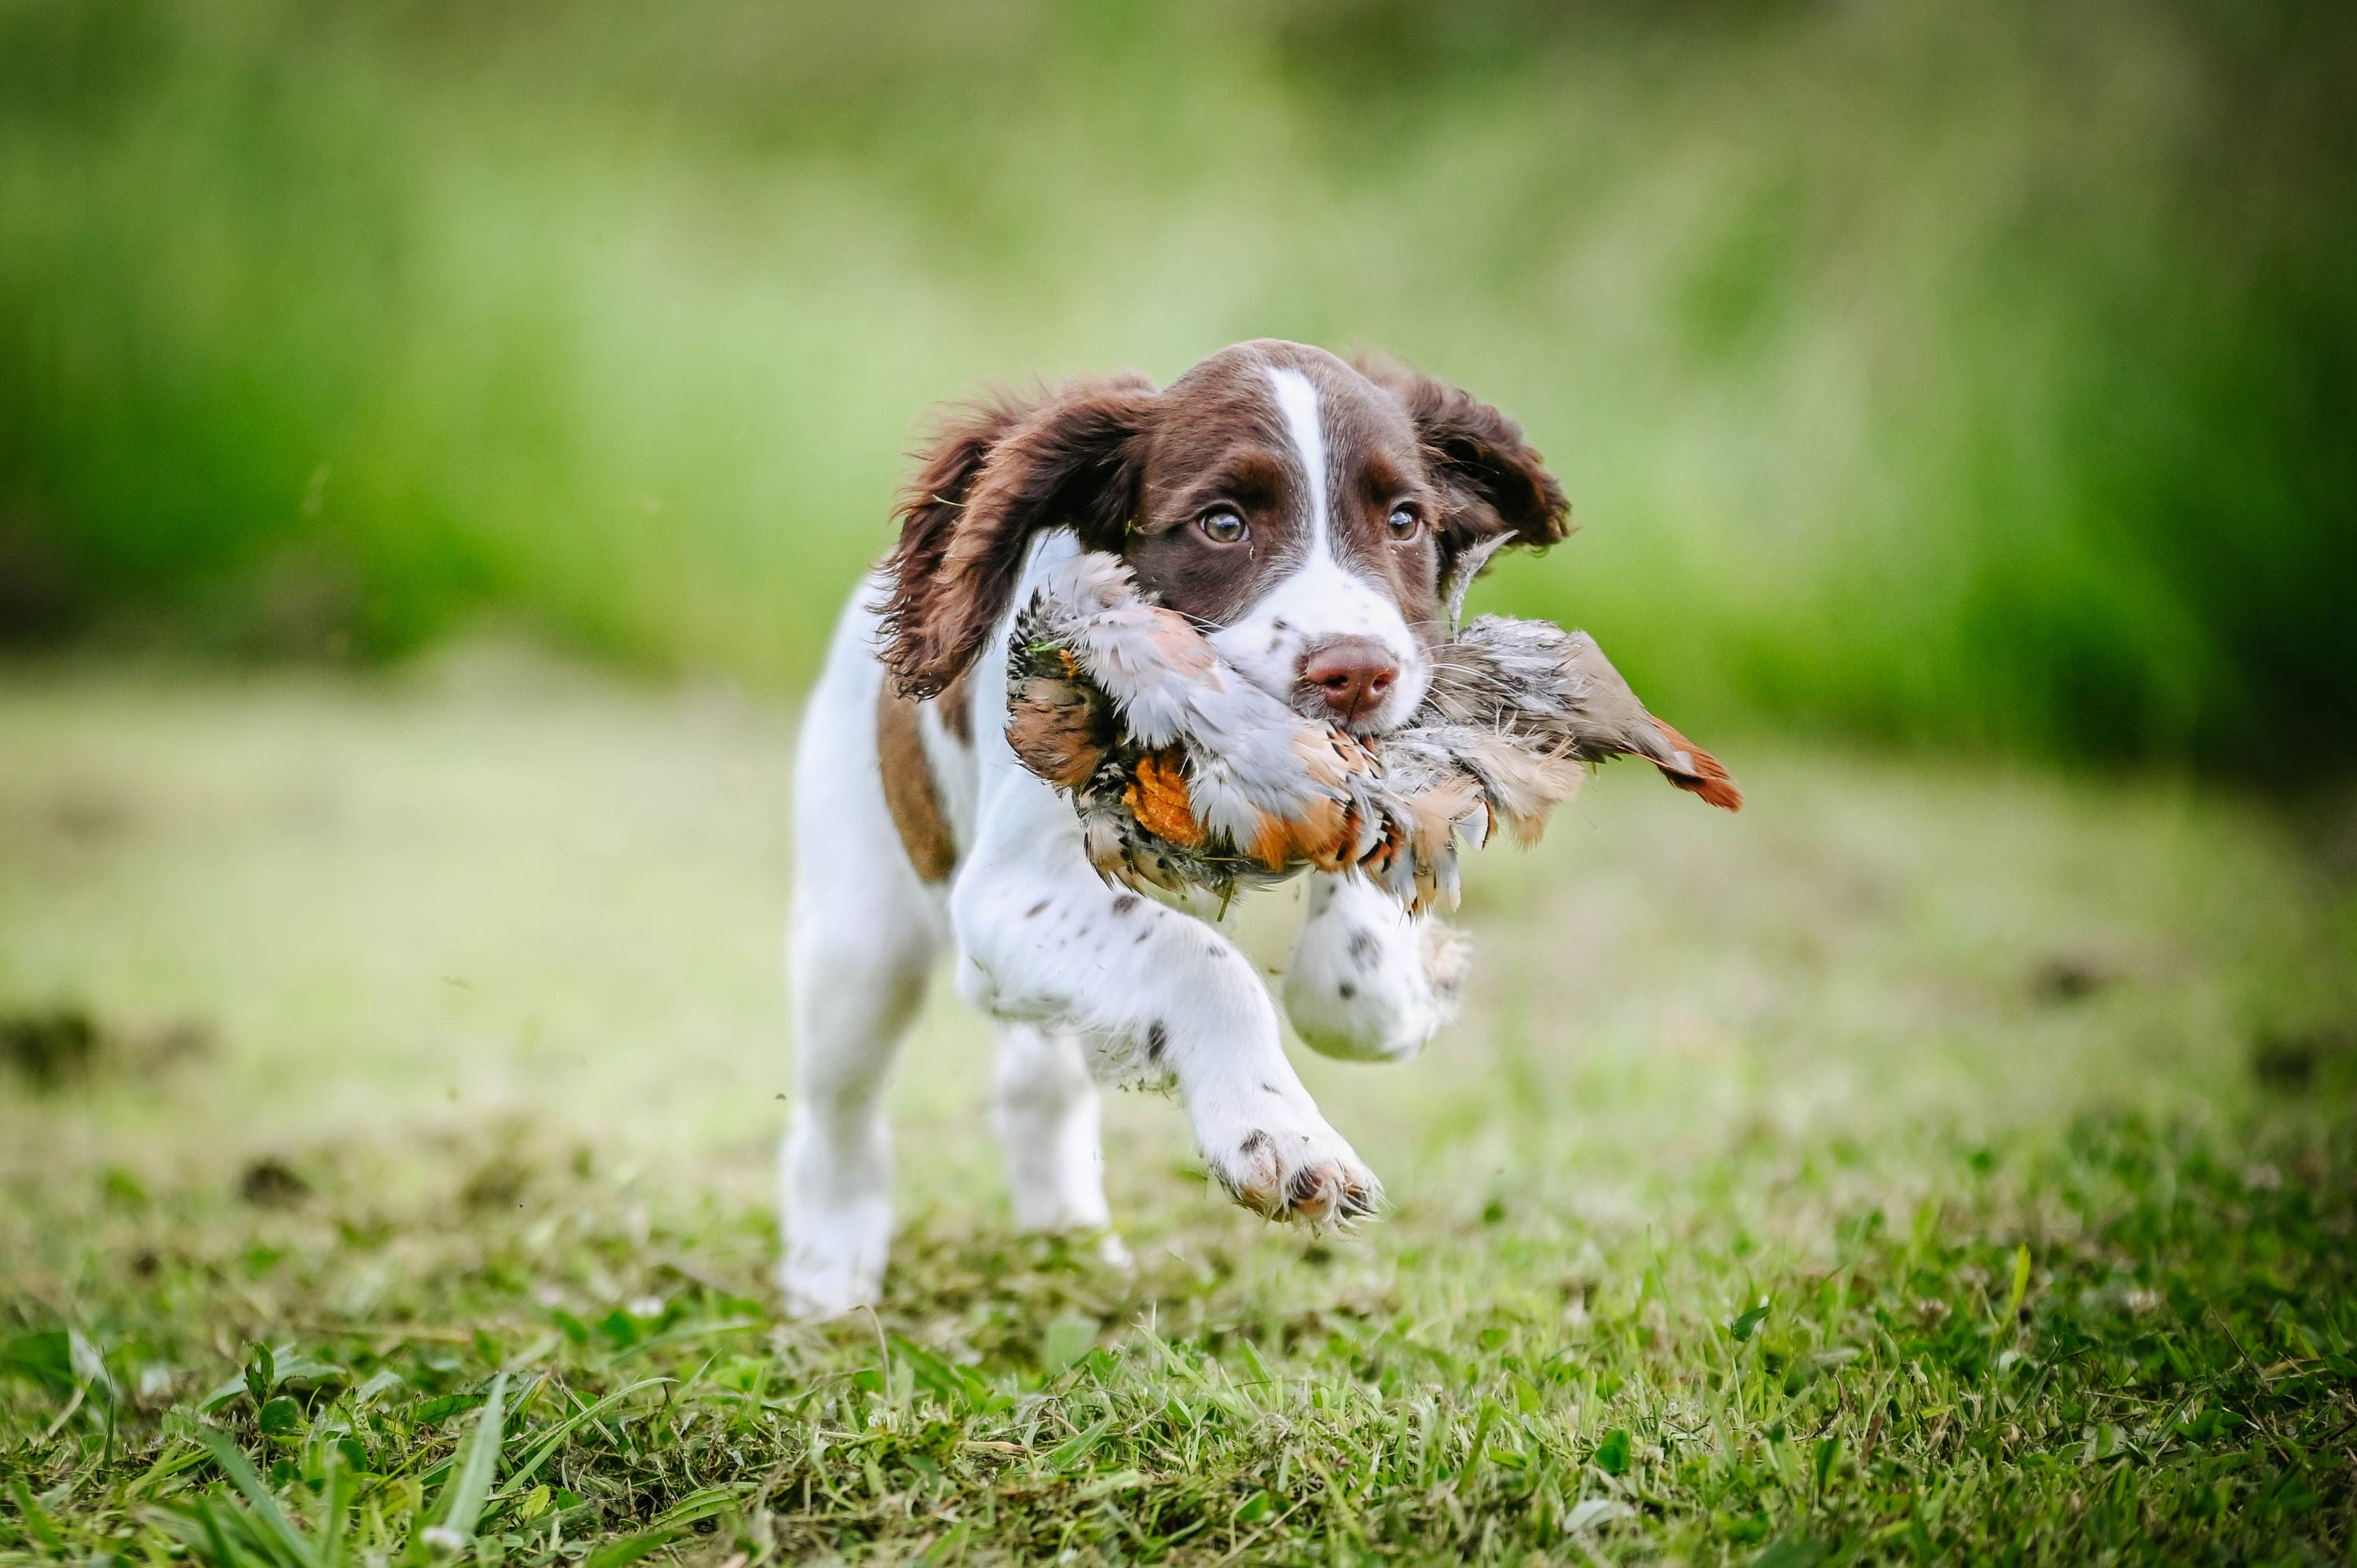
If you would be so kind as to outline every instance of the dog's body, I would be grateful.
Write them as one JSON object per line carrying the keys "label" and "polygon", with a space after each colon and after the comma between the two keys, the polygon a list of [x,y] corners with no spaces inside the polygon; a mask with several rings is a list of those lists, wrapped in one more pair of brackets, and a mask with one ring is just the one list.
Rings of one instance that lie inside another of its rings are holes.
{"label": "dog's body", "polygon": [[[789,948],[798,1038],[798,1092],[782,1162],[788,1301],[802,1314],[835,1314],[877,1298],[889,1244],[892,1164],[881,1090],[938,953],[953,947],[961,992],[998,1024],[998,1115],[1017,1224],[1039,1230],[1105,1227],[1094,1078],[1176,1083],[1209,1168],[1240,1202],[1270,1216],[1319,1222],[1370,1211],[1377,1183],[1310,1101],[1283,1052],[1274,1003],[1249,961],[1206,919],[1108,886],[1088,863],[1071,806],[1018,763],[1004,739],[1007,629],[1044,569],[1083,547],[1121,553],[1144,587],[1198,622],[1231,665],[1303,711],[1372,736],[1405,719],[1429,682],[1445,585],[1502,542],[1545,545],[1563,535],[1563,494],[1510,420],[1453,388],[1388,366],[1364,370],[1300,345],[1264,341],[1222,351],[1160,392],[1140,379],[1086,381],[967,412],[942,431],[900,506],[901,541],[844,617],[805,717],[797,773],[795,898]],[[1283,991],[1286,1015],[1315,1049],[1364,1060],[1411,1057],[1453,1013],[1459,959],[1453,940],[1359,878],[1319,876]]]}

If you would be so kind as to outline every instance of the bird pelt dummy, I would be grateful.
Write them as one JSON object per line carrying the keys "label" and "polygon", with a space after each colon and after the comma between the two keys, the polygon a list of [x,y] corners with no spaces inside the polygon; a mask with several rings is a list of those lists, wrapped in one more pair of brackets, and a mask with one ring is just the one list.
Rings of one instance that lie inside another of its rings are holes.
{"label": "bird pelt dummy", "polygon": [[1590,765],[1624,754],[1651,761],[1674,785],[1729,811],[1739,809],[1742,794],[1718,761],[1648,713],[1589,636],[1540,621],[1481,616],[1435,650],[1431,687],[1405,725],[1370,741],[1298,714],[1231,668],[1190,621],[1144,596],[1118,557],[1089,552],[1058,567],[1018,615],[1011,642],[1006,739],[1024,766],[1072,799],[1092,863],[1109,880],[1226,896],[1242,886],[1274,884],[1307,867],[1362,873],[1415,913],[1458,902],[1458,841],[1480,849],[1500,826],[1523,844],[1537,839],[1554,808],[1575,793]]}

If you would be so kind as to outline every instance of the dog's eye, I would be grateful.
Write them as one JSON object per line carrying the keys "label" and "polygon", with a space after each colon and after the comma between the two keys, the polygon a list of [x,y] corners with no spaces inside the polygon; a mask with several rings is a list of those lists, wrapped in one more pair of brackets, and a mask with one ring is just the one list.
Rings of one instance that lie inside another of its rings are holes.
{"label": "dog's eye", "polygon": [[1241,516],[1233,510],[1222,509],[1206,513],[1199,521],[1199,526],[1204,534],[1215,542],[1225,544],[1237,542],[1246,536],[1247,527]]}
{"label": "dog's eye", "polygon": [[1421,526],[1421,518],[1414,510],[1406,507],[1399,507],[1391,511],[1386,522],[1387,532],[1394,540],[1403,542],[1415,539]]}

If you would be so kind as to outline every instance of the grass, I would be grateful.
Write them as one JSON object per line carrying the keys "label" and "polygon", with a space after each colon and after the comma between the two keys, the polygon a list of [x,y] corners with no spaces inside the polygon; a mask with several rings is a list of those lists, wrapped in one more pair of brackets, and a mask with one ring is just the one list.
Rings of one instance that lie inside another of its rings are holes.
{"label": "grass", "polygon": [[[1462,915],[1482,954],[1467,1020],[1418,1063],[1394,1069],[1304,1061],[1313,1091],[1388,1182],[1394,1208],[1359,1233],[1314,1237],[1261,1226],[1209,1192],[1172,1105],[1135,1095],[1109,1101],[1110,1182],[1135,1268],[1009,1231],[986,1125],[987,1036],[950,1001],[928,1009],[895,1090],[905,1222],[879,1312],[818,1327],[777,1317],[767,1167],[789,1073],[775,980],[787,714],[723,689],[635,690],[481,646],[369,682],[83,665],[14,668],[0,692],[0,1557],[256,1564],[805,1561],[2347,1563],[2357,1549],[2357,995],[2346,827],[2164,781],[1953,772],[1721,736],[1753,800],[1729,821],[1631,772],[1608,771],[1537,852],[1480,857]],[[1247,946],[1282,952],[1280,899],[1247,914]]]}
{"label": "grass", "polygon": [[611,659],[791,690],[808,676],[834,603],[872,556],[923,409],[996,379],[1136,367],[1167,380],[1217,346],[1261,335],[1386,347],[1475,389],[1522,418],[1565,478],[1583,532],[1554,564],[1504,572],[1516,607],[1587,623],[1651,696],[1700,723],[1765,714],[1839,733],[2303,777],[2353,755],[2352,365],[2357,355],[2348,7],[2159,0],[1857,6],[1291,0],[1256,6],[920,0],[849,27],[829,8],[712,0],[663,8],[516,0],[442,12],[307,0],[0,0],[0,637],[81,631],[333,658],[395,654],[490,610]]}

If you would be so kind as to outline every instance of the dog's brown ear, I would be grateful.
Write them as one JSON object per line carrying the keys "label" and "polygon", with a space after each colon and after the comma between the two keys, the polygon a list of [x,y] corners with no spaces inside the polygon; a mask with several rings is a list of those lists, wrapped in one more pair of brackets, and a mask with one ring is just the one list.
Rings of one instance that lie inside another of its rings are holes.
{"label": "dog's brown ear", "polygon": [[1142,375],[1071,381],[1026,400],[1003,395],[951,413],[937,432],[895,510],[901,532],[884,567],[891,581],[880,606],[883,659],[899,692],[913,698],[933,696],[966,669],[1011,601],[1031,537],[1044,527],[1071,526],[1089,548],[1118,551],[1135,508],[1146,428],[1156,389]]}
{"label": "dog's brown ear", "polygon": [[1512,419],[1459,388],[1387,360],[1365,356],[1356,362],[1361,372],[1402,399],[1427,453],[1435,476],[1449,492],[1450,512],[1438,528],[1444,551],[1449,562],[1467,550],[1503,543],[1542,548],[1562,541],[1570,532],[1568,503],[1560,485]]}

